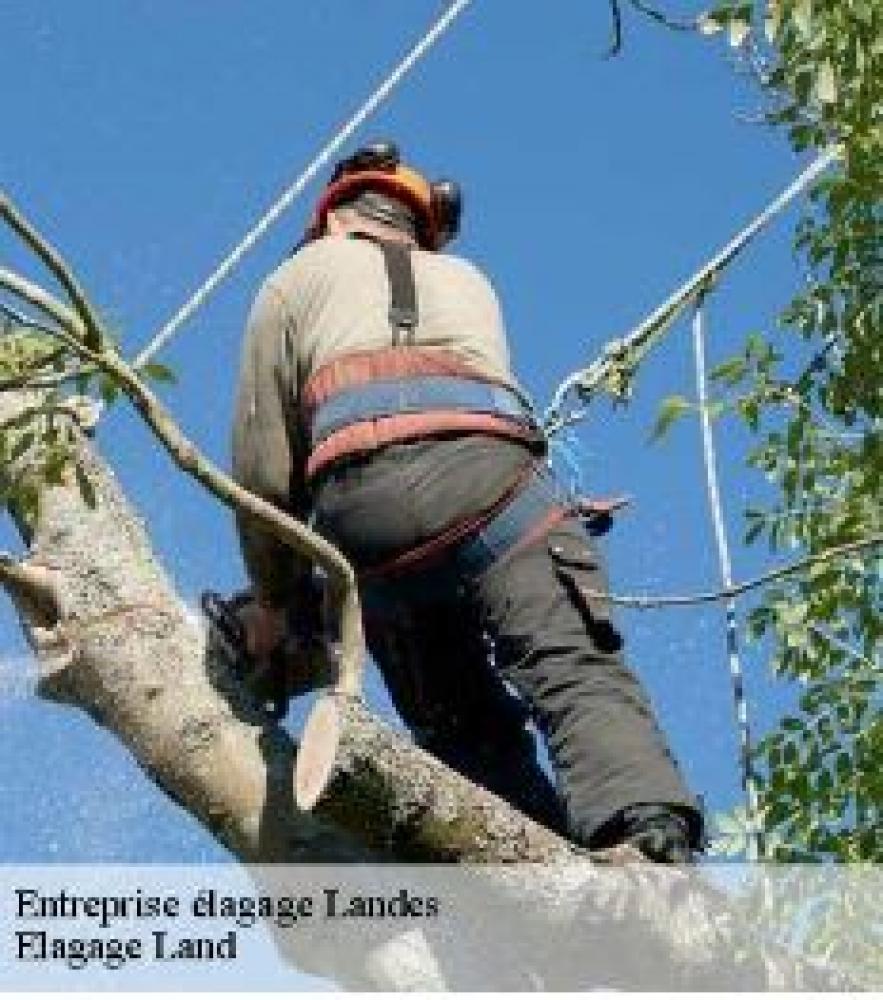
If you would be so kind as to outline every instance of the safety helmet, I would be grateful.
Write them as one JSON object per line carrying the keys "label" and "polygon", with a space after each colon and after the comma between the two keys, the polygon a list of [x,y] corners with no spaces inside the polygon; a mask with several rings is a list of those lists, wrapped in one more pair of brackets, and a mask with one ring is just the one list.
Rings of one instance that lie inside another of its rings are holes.
{"label": "safety helmet", "polygon": [[436,251],[441,249],[457,235],[462,209],[462,195],[458,184],[450,180],[429,181],[417,171],[401,162],[398,148],[393,142],[383,141],[368,145],[338,163],[316,206],[307,234],[310,239],[320,236],[324,231],[328,213],[337,206],[355,198],[364,191],[375,191],[401,201],[413,212],[417,223],[418,244],[425,249]]}

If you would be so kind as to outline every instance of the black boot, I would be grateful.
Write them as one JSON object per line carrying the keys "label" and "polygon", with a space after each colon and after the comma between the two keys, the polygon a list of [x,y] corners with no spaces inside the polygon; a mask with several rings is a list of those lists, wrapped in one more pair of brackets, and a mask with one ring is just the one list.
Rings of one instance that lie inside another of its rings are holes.
{"label": "black boot", "polygon": [[684,815],[673,808],[662,805],[638,805],[623,811],[623,841],[636,847],[651,861],[675,864],[689,864],[695,859],[688,821]]}
{"label": "black boot", "polygon": [[686,864],[693,861],[697,838],[691,835],[691,826],[685,813],[665,804],[643,804],[626,807],[594,833],[589,844],[591,850],[601,850],[624,844],[637,848],[647,859],[657,862],[676,864]]}

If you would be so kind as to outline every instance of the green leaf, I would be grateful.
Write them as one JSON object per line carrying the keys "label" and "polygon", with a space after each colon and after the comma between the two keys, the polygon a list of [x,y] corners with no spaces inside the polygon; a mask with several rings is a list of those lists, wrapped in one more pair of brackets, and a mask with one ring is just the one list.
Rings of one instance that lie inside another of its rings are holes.
{"label": "green leaf", "polygon": [[837,99],[838,93],[835,75],[834,68],[829,60],[825,60],[820,66],[816,75],[814,92],[817,100],[823,104],[833,104]]}
{"label": "green leaf", "polygon": [[100,395],[105,404],[109,406],[113,404],[120,394],[120,388],[117,382],[109,376],[103,375],[100,379],[98,385]]}
{"label": "green leaf", "polygon": [[723,362],[717,366],[711,371],[710,375],[711,381],[718,381],[730,386],[734,385],[741,381],[745,376],[748,370],[748,365],[747,361],[744,357],[736,356]]}
{"label": "green leaf", "polygon": [[175,384],[178,381],[176,373],[166,365],[158,362],[149,362],[139,369],[139,373],[156,382]]}
{"label": "green leaf", "polygon": [[10,460],[15,461],[23,456],[33,444],[36,438],[35,432],[31,431],[26,431],[18,437],[13,446],[10,453]]}
{"label": "green leaf", "polygon": [[812,31],[812,0],[796,0],[792,16],[793,22],[798,30],[804,38],[808,38]]}
{"label": "green leaf", "polygon": [[736,18],[730,20],[728,27],[729,35],[729,43],[732,48],[738,48],[742,46],[748,37],[751,31],[751,27],[749,22]]}
{"label": "green leaf", "polygon": [[758,399],[754,396],[749,396],[738,401],[738,409],[746,423],[752,431],[756,432],[759,428],[760,422],[760,405]]}
{"label": "green leaf", "polygon": [[660,405],[658,415],[650,436],[651,442],[659,439],[669,430],[673,423],[687,412],[693,409],[693,405],[687,399],[680,395],[672,395],[665,398]]}

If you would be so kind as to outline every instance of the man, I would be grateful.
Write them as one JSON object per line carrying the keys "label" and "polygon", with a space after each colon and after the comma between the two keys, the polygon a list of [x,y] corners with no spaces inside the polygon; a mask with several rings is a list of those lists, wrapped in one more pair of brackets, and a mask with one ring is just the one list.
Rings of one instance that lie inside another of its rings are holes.
{"label": "man", "polygon": [[[245,339],[233,442],[234,474],[244,486],[313,525],[348,556],[359,573],[368,643],[399,712],[424,748],[534,817],[594,849],[629,841],[655,860],[686,861],[701,839],[701,816],[675,765],[640,684],[621,658],[621,642],[604,605],[588,595],[606,588],[601,562],[578,511],[562,499],[543,459],[544,442],[526,398],[512,375],[499,304],[487,279],[467,261],[440,252],[459,229],[460,193],[452,182],[431,183],[401,163],[395,145],[381,142],[340,163],[320,200],[304,242],[264,283],[251,312]],[[247,519],[239,519],[243,553],[256,595],[245,619],[249,650],[257,658],[268,655],[283,636],[287,606],[311,570]],[[537,763],[529,719],[544,736],[558,783],[555,791]]]}

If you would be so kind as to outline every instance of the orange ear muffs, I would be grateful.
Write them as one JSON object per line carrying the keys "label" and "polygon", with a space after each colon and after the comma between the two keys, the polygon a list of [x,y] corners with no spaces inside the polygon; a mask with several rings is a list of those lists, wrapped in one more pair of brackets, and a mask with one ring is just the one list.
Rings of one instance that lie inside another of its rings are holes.
{"label": "orange ear muffs", "polygon": [[435,221],[436,245],[431,249],[440,250],[455,238],[459,231],[462,212],[462,192],[458,183],[448,179],[442,179],[432,183],[431,187],[432,209]]}
{"label": "orange ear muffs", "polygon": [[458,233],[462,209],[462,194],[455,181],[441,180],[430,184],[422,174],[401,163],[397,146],[390,142],[379,142],[362,148],[338,164],[316,207],[305,238],[309,240],[319,237],[324,231],[329,211],[367,189],[379,191],[403,202],[416,214],[418,225],[418,242],[424,249],[440,250]]}

